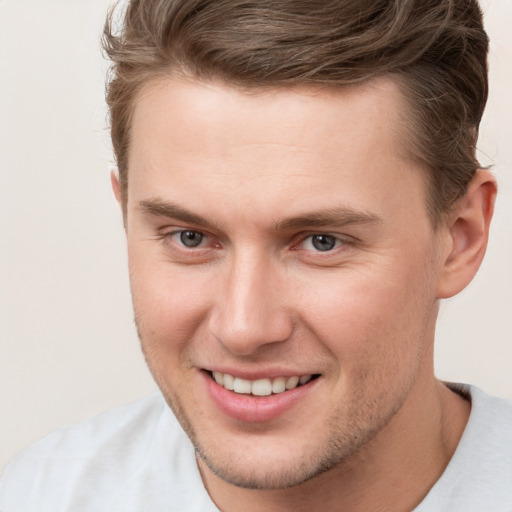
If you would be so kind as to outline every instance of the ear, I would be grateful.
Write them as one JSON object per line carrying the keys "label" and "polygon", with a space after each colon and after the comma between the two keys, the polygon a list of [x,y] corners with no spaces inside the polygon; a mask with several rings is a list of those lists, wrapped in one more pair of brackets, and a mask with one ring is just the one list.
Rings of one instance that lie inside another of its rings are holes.
{"label": "ear", "polygon": [[111,168],[110,173],[111,184],[114,195],[118,204],[121,208],[122,213],[123,217],[123,224],[126,230],[127,223],[126,216],[126,210],[122,195],[119,177],[119,173],[118,168],[114,166]]}
{"label": "ear", "polygon": [[112,189],[115,197],[119,205],[121,205],[122,200],[121,195],[121,191],[119,179],[119,173],[118,168],[113,166],[110,170],[110,176]]}
{"label": "ear", "polygon": [[485,169],[479,169],[468,186],[467,193],[458,200],[453,211],[447,217],[445,226],[441,229],[445,232],[443,237],[443,253],[437,288],[439,298],[448,298],[458,293],[468,285],[475,275],[483,259],[487,246],[490,222],[492,217],[497,189],[496,181],[491,172]]}

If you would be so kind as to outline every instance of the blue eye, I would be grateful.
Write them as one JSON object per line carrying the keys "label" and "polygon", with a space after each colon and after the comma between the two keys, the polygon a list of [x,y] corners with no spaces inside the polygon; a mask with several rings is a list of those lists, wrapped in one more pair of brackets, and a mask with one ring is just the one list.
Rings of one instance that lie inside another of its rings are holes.
{"label": "blue eye", "polygon": [[200,246],[203,242],[204,238],[205,238],[203,234],[197,231],[187,230],[186,231],[182,231],[178,233],[180,241],[184,246],[190,248],[194,248]]}
{"label": "blue eye", "polygon": [[305,238],[302,242],[302,248],[309,251],[318,252],[327,252],[337,248],[344,243],[344,241],[335,236],[327,234],[321,233],[313,234]]}
{"label": "blue eye", "polygon": [[311,236],[311,243],[314,248],[319,251],[330,251],[336,247],[337,240],[334,236],[323,234],[316,234]]}

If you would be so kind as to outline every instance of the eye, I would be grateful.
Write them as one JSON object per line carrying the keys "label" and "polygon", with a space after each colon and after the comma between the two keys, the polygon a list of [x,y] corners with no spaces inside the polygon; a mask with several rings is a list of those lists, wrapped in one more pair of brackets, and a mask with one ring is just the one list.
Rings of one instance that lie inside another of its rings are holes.
{"label": "eye", "polygon": [[165,231],[161,231],[156,238],[161,242],[164,253],[169,260],[177,263],[190,264],[199,264],[212,261],[219,256],[219,250],[222,246],[219,240],[213,235],[194,229],[189,229],[182,227],[174,227],[166,226]]}
{"label": "eye", "polygon": [[332,235],[319,233],[320,234],[313,234],[304,239],[303,244],[303,249],[324,252],[330,251],[338,247],[342,244],[342,241],[338,238]]}
{"label": "eye", "polygon": [[202,233],[197,231],[191,230],[182,230],[172,234],[172,237],[184,246],[188,248],[195,248],[200,246],[204,243],[206,236]]}

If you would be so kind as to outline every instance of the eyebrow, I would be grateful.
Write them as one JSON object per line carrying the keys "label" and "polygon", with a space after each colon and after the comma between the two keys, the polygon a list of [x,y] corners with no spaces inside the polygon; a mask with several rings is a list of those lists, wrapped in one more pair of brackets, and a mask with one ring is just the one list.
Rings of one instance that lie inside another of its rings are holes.
{"label": "eyebrow", "polygon": [[175,204],[158,199],[153,199],[149,200],[144,200],[139,203],[139,209],[144,213],[157,217],[163,217],[181,221],[185,223],[197,225],[210,229],[218,229],[218,226],[207,219]]}
{"label": "eyebrow", "polygon": [[[276,231],[288,231],[296,229],[310,228],[330,226],[335,227],[340,227],[351,224],[370,224],[381,223],[382,219],[374,213],[365,211],[360,211],[349,208],[341,207],[343,208],[331,208],[312,212],[279,220],[275,223],[274,227]],[[157,217],[163,217],[176,220],[214,230],[219,229],[218,225],[201,216],[194,213],[178,205],[158,199],[143,200],[139,203],[139,207],[142,212]]]}
{"label": "eyebrow", "polygon": [[289,230],[305,228],[326,227],[324,226],[340,227],[351,224],[376,224],[382,222],[382,218],[372,212],[360,211],[349,208],[331,208],[308,213],[294,217],[286,218],[278,221],[275,226],[275,230]]}

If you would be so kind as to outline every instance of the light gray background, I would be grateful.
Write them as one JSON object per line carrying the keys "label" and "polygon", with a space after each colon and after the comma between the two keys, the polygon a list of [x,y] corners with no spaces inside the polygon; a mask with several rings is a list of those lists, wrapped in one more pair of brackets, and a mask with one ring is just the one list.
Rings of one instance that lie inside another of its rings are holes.
{"label": "light gray background", "polygon": [[[155,389],[140,353],[132,319],[121,216],[110,190],[108,169],[112,162],[103,98],[106,64],[100,55],[99,38],[109,0],[0,0],[0,470],[15,452],[62,425],[78,421],[104,409],[136,399]],[[481,2],[486,11],[486,25],[492,39],[491,70],[491,94],[479,145],[482,163],[495,165],[500,191],[487,258],[477,278],[465,292],[443,304],[438,331],[436,355],[437,374],[442,378],[476,383],[489,392],[512,398],[512,139],[510,135],[512,124],[512,0],[488,0]]]}

